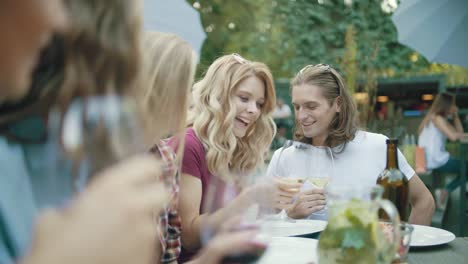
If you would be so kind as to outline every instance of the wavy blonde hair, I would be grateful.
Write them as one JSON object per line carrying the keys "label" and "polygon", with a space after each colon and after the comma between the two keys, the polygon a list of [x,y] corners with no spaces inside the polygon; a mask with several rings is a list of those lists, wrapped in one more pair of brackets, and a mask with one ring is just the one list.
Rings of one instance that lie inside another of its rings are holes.
{"label": "wavy blonde hair", "polygon": [[[192,125],[195,132],[205,147],[207,164],[210,172],[226,180],[234,180],[227,175],[234,173],[245,174],[253,170],[264,161],[264,157],[274,136],[275,131],[270,113],[274,110],[276,99],[273,79],[269,68],[263,63],[245,60],[236,54],[223,56],[214,61],[208,69],[203,79],[196,83],[193,90],[194,105],[189,114],[189,125]],[[253,126],[249,128],[245,136],[241,138],[236,138],[233,132],[234,121],[236,114],[236,108],[233,97],[239,84],[251,76],[255,76],[263,82],[265,87],[265,103],[257,120]]]}
{"label": "wavy blonde hair", "polygon": [[[337,71],[328,65],[322,64],[316,65],[309,65],[300,70],[291,81],[291,92],[297,86],[305,84],[319,87],[331,107],[336,99],[340,110],[332,120],[329,126],[329,134],[325,142],[326,146],[333,147],[343,145],[337,152],[343,151],[347,143],[353,139],[358,129],[357,118],[357,110],[356,105],[351,95],[345,85],[344,79]],[[301,125],[295,119],[294,139],[305,143],[312,144],[312,139],[304,136]]]}
{"label": "wavy blonde hair", "polygon": [[196,54],[188,43],[177,35],[158,32],[144,32],[142,44],[143,66],[139,86],[135,92],[136,99],[144,120],[143,124],[151,135],[152,143],[157,144],[159,139],[170,134],[175,134],[180,136],[180,141],[178,151],[178,160],[181,160],[183,149],[185,127],[188,107],[188,99],[194,79],[197,58]]}

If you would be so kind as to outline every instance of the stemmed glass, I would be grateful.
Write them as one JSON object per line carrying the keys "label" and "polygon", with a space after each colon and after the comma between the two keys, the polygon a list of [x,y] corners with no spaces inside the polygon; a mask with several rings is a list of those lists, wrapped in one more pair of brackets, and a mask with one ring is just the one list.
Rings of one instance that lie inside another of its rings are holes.
{"label": "stemmed glass", "polygon": [[[150,145],[146,144],[146,136],[144,128],[141,122],[141,116],[133,98],[111,94],[106,95],[94,96],[74,100],[68,108],[64,115],[61,129],[61,138],[63,149],[67,157],[73,165],[76,176],[75,184],[75,190],[83,191],[100,171],[134,155],[141,154],[149,154]],[[176,178],[162,173],[157,180],[163,183],[170,191],[177,187]],[[167,218],[167,210],[154,212],[153,217],[158,229],[164,226],[160,221]],[[165,207],[171,206],[170,201]],[[158,233],[165,234],[161,229]]]}
{"label": "stemmed glass", "polygon": [[[303,186],[296,192],[300,192],[316,188],[320,189],[324,189],[330,181],[334,168],[334,156],[330,147],[315,146],[297,141],[287,141],[281,149],[277,158],[269,172],[269,174],[284,180],[300,183]],[[279,215],[279,220],[294,221],[288,217],[284,210],[282,210]],[[312,214],[318,218],[322,218],[327,213],[325,208]],[[294,197],[291,202],[294,202]]]}
{"label": "stemmed glass", "polygon": [[78,190],[83,189],[97,172],[126,158],[139,153],[144,153],[151,147],[144,144],[144,135],[135,103],[132,99],[126,97],[115,95],[103,95],[74,100],[64,115],[61,130],[61,141],[65,154],[73,161],[77,178],[76,186]]}
{"label": "stemmed glass", "polygon": [[[270,167],[267,174],[274,177],[276,181],[281,181],[291,183],[296,183],[303,184],[307,178],[306,174],[292,172],[288,165],[290,165],[283,155],[288,155],[287,152],[290,152],[295,145],[295,142],[291,140],[287,140],[279,151],[279,154],[275,161],[272,162],[273,166]],[[288,217],[285,209],[281,209],[281,211],[276,216],[271,218],[273,220],[277,220],[291,222],[295,222],[294,219]],[[291,189],[287,191],[289,191],[292,193],[299,193],[300,189]],[[294,199],[289,202],[292,203]]]}
{"label": "stemmed glass", "polygon": [[[237,175],[235,174],[216,176],[211,177],[207,190],[202,197],[202,204],[201,213],[212,215],[211,219],[216,219],[216,224],[207,220],[201,224],[201,240],[203,245],[207,245],[210,240],[217,234],[227,232],[236,232],[250,230],[255,231],[256,235],[252,240],[247,242],[252,250],[234,255],[230,256],[225,256],[221,263],[250,263],[259,259],[263,254],[272,237],[272,228],[269,221],[264,221],[268,215],[271,215],[272,209],[269,203],[272,189],[274,185],[264,179],[265,171],[261,168],[256,171],[247,175]],[[220,208],[224,208],[223,213],[219,213]]]}
{"label": "stemmed glass", "polygon": [[[309,168],[308,172],[309,172],[307,181],[304,187],[307,188],[310,183],[310,188],[324,189],[329,183],[333,174],[334,166],[334,156],[332,151],[330,147],[320,146],[310,146],[307,151],[310,157]],[[317,218],[322,218],[322,216],[326,215],[326,207],[319,211],[313,213],[311,214],[319,217]]]}

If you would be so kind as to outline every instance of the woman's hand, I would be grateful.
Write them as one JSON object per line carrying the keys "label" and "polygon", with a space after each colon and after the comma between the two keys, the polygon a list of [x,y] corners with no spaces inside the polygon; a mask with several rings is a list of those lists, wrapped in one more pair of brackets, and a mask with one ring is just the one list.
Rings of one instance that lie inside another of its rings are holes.
{"label": "woman's hand", "polygon": [[303,184],[297,181],[292,181],[286,180],[282,178],[274,178],[274,180],[272,181],[258,183],[247,189],[248,194],[253,202],[257,202],[261,205],[269,208],[280,209],[285,209],[290,207],[294,196],[298,194],[302,185]]}
{"label": "woman's hand", "polygon": [[321,210],[325,208],[326,202],[326,198],[324,189],[312,189],[299,193],[297,198],[292,205],[287,211],[289,217],[297,219],[309,217],[308,216],[313,213]]}
{"label": "woman's hand", "polygon": [[240,231],[232,233],[226,233],[218,235],[211,240],[209,244],[205,247],[196,259],[189,264],[193,264],[204,263],[209,264],[222,263],[222,259],[226,257],[245,254],[259,254],[259,251],[263,252],[267,247],[264,243],[256,242],[254,239],[256,232],[257,231],[248,230],[244,231]]}
{"label": "woman's hand", "polygon": [[153,157],[136,157],[115,166],[98,175],[88,188],[67,208],[61,211],[55,210],[49,210],[40,217],[35,230],[35,235],[30,253],[21,263],[26,264],[60,264],[64,263],[71,264],[100,264],[104,263],[121,264],[133,263],[138,264],[152,263],[157,255],[156,251],[158,240],[154,217],[170,199],[166,189],[157,181],[161,172],[160,163]]}
{"label": "woman's hand", "polygon": [[198,254],[197,258],[190,262],[189,264],[200,264],[204,263],[209,264],[222,263],[222,259],[226,257],[244,254],[258,254],[259,250],[263,252],[266,248],[265,244],[255,241],[255,236],[257,233],[257,227],[250,225],[241,225],[241,217],[234,217],[222,225],[218,233],[214,238],[210,240],[206,247]]}
{"label": "woman's hand", "polygon": [[455,105],[453,105],[450,110],[450,114],[452,114],[454,118],[458,118],[458,107]]}

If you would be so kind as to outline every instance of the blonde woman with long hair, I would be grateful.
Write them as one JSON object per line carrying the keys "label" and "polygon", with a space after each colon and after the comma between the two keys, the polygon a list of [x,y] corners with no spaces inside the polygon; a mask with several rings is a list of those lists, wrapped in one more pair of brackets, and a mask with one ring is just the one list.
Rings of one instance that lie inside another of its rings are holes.
{"label": "blonde woman with long hair", "polygon": [[207,196],[208,185],[213,182],[233,182],[241,187],[243,183],[243,176],[253,171],[264,162],[264,157],[274,136],[274,128],[270,114],[274,110],[275,100],[275,94],[272,76],[267,66],[259,62],[249,61],[236,54],[221,56],[210,66],[202,80],[195,84],[193,90],[193,106],[189,114],[189,121],[190,127],[186,130],[184,151],[182,167],[179,211],[182,219],[182,254],[179,261],[183,262],[189,260],[194,253],[201,247],[200,236],[200,227],[203,223],[210,222],[214,229],[233,212],[233,208],[247,207],[251,200],[254,192],[265,190],[258,186],[244,188],[225,208],[221,208],[214,214],[209,214],[204,211],[203,205]]}
{"label": "blonde woman with long hair", "polygon": [[[438,94],[419,127],[419,131],[418,145],[425,148],[426,163],[427,169],[434,170],[434,173],[453,173],[458,174],[460,170],[461,160],[450,156],[449,152],[446,150],[445,146],[447,139],[451,141],[456,141],[468,135],[464,131],[462,124],[458,115],[458,108],[455,101],[455,95],[445,92]],[[438,209],[444,210],[448,201],[449,193],[453,191],[460,186],[460,175],[458,177],[445,186],[445,188],[435,190],[435,195]],[[451,123],[449,120],[450,116],[454,119]]]}
{"label": "blonde woman with long hair", "polygon": [[[378,175],[385,169],[386,151],[386,139],[384,135],[358,130],[356,119],[357,113],[354,100],[345,85],[345,81],[335,69],[325,64],[307,65],[297,73],[291,82],[291,97],[295,112],[295,139],[305,144],[298,148],[294,147],[277,150],[273,156],[267,174],[285,177],[294,174],[308,173],[296,168],[304,168],[298,161],[297,156],[317,147],[325,147],[330,149],[334,159],[333,174],[329,176],[332,183],[346,184],[350,186],[375,185]],[[403,155],[399,151],[398,155],[399,167],[409,180],[410,190],[409,194],[412,211],[409,219],[410,223],[430,225],[434,204],[431,194],[407,162]],[[326,214],[313,214],[325,208],[326,200],[326,194],[323,189],[316,188],[301,191],[286,211],[291,218],[316,218],[327,219]],[[281,154],[281,163],[278,167],[278,160]],[[365,166],[360,165],[365,161]]]}

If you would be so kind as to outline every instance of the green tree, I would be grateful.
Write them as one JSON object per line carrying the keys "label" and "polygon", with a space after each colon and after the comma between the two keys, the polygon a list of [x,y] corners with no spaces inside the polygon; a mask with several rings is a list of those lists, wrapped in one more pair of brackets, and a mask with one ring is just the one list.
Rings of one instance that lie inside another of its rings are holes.
{"label": "green tree", "polygon": [[[289,78],[306,64],[326,63],[336,68],[348,78],[350,83],[357,81],[366,87],[358,89],[368,89],[377,77],[396,77],[423,74],[444,73],[447,77],[447,84],[452,85],[468,84],[467,76],[468,69],[438,64],[431,64],[413,50],[399,43],[397,39],[397,31],[391,19],[391,13],[384,12],[381,6],[382,0],[254,0],[186,0],[191,4],[196,3],[202,18],[202,23],[207,33],[207,38],[203,46],[198,70],[200,75],[218,56],[231,53],[238,53],[247,58],[264,62],[271,68],[275,78]],[[346,45],[346,32],[352,26],[356,53],[349,53],[350,49]],[[351,73],[349,63],[355,63],[355,69]],[[344,3],[351,2],[350,6]]]}
{"label": "green tree", "polygon": [[[414,72],[426,67],[428,63],[423,59],[416,62],[410,61],[410,56],[414,51],[398,43],[396,30],[391,20],[391,15],[384,12],[381,7],[380,1],[370,0],[353,0],[351,6],[346,6],[343,0],[326,0],[318,1],[296,0],[281,0],[276,12],[285,14],[289,14],[285,26],[287,38],[295,41],[296,51],[295,57],[291,60],[290,70],[293,72],[305,64],[325,62],[329,64],[333,64],[340,69],[340,59],[346,54],[345,41],[346,31],[350,25],[354,28],[357,47],[356,59],[358,67],[358,78],[365,77],[366,68],[371,67],[381,74],[390,76],[401,75],[407,72]],[[370,53],[377,47],[377,56],[374,61],[369,59]]]}
{"label": "green tree", "polygon": [[200,62],[198,69],[199,74],[204,71],[215,59],[224,54],[237,53],[251,60],[256,60],[264,62],[271,68],[275,76],[285,76],[289,73],[282,64],[282,60],[293,55],[288,52],[288,42],[283,42],[283,28],[282,17],[273,14],[275,1],[263,0],[258,0],[254,1],[246,0],[227,1],[223,0],[207,0],[203,1],[187,0],[190,4],[197,6],[202,18],[202,23],[207,34],[207,38],[202,48],[202,52]]}
{"label": "green tree", "polygon": [[345,51],[344,55],[342,59],[342,66],[341,66],[344,70],[344,74],[347,76],[346,81],[346,85],[351,92],[354,93],[356,89],[356,76],[357,72],[356,71],[358,66],[356,61],[357,51],[357,45],[355,39],[356,32],[353,25],[349,25],[346,31],[345,38]]}

